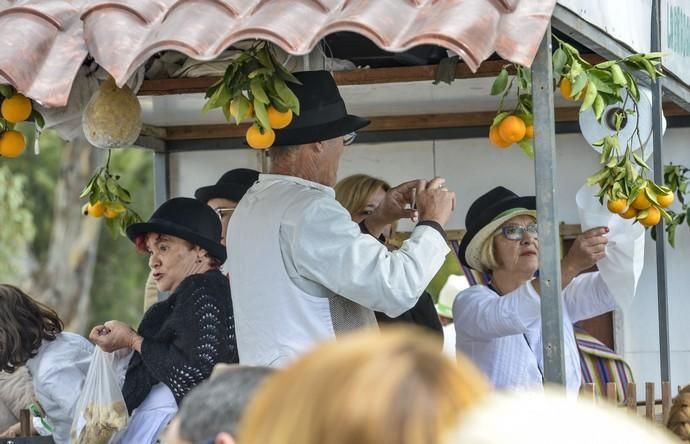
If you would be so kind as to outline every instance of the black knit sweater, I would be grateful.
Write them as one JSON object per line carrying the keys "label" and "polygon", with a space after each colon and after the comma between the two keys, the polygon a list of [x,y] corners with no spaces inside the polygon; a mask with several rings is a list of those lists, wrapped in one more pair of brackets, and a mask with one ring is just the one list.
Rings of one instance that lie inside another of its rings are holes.
{"label": "black knit sweater", "polygon": [[218,270],[211,270],[205,273],[192,275],[184,279],[173,293],[165,300],[152,305],[144,315],[138,330],[143,339],[140,353],[135,352],[130,361],[122,391],[130,413],[142,403],[154,385],[161,382],[168,386],[178,403],[196,385],[209,377],[215,363],[239,363],[235,334],[234,319],[228,279]]}

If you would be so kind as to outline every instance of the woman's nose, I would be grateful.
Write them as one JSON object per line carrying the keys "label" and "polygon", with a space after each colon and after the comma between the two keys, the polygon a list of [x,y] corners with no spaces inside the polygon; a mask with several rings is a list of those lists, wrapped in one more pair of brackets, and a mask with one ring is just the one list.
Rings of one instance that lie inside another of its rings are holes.
{"label": "woman's nose", "polygon": [[157,254],[154,253],[149,256],[149,260],[148,262],[150,269],[154,269],[158,267],[160,264]]}
{"label": "woman's nose", "polygon": [[525,231],[522,236],[521,243],[526,245],[530,244],[535,243],[535,242],[537,238],[535,235]]}

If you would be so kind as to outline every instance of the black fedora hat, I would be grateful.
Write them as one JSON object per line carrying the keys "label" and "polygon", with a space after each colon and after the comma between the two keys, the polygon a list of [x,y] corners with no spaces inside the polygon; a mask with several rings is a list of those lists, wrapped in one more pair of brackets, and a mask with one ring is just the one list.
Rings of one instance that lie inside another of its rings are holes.
{"label": "black fedora hat", "polygon": [[239,202],[249,188],[258,180],[259,172],[255,170],[243,168],[239,168],[228,171],[222,175],[215,185],[198,188],[194,194],[195,198],[205,203],[214,198],[223,198]]}
{"label": "black fedora hat", "polygon": [[222,228],[220,218],[209,206],[199,200],[183,197],[177,197],[164,202],[152,215],[147,222],[133,224],[127,227],[126,232],[129,239],[133,241],[142,234],[151,233],[169,234],[185,240],[206,250],[209,255],[224,263],[227,255],[226,249],[220,242]]}
{"label": "black fedora hat", "polygon": [[283,129],[275,130],[276,138],[273,145],[279,147],[312,143],[327,140],[348,134],[358,130],[369,124],[369,120],[348,114],[343,100],[332,76],[328,71],[306,71],[293,74],[303,85],[291,83],[287,84],[300,101],[300,116],[295,115],[291,123]]}
{"label": "black fedora hat", "polygon": [[480,260],[481,250],[484,243],[506,221],[518,215],[528,215],[536,217],[536,201],[535,196],[529,196],[521,197],[506,188],[499,186],[482,195],[473,202],[469,209],[465,219],[466,232],[461,241],[459,248],[459,257],[463,264],[479,271],[484,271]]}

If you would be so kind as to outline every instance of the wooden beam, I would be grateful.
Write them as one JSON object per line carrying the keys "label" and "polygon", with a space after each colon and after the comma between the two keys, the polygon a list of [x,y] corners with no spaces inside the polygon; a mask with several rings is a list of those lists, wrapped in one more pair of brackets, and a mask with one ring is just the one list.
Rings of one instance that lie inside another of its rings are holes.
{"label": "wooden beam", "polygon": [[[333,75],[338,85],[359,85],[427,81],[435,80],[438,65],[423,65],[423,66],[359,69],[347,71],[335,71]],[[207,88],[218,81],[221,77],[202,77],[198,78],[184,78],[149,80],[144,80],[137,95],[144,96],[170,95],[205,92]],[[482,63],[476,72],[472,73],[468,66],[461,61],[457,65],[455,75],[456,79],[495,77],[508,62],[504,60],[489,60]],[[586,54],[582,57],[590,63],[599,63],[604,59],[594,54]]]}
{"label": "wooden beam", "polygon": [[[394,116],[380,116],[370,117],[371,124],[360,131],[362,132],[377,131],[390,131],[404,129],[425,129],[448,128],[487,127],[487,132],[491,121],[496,115],[495,111],[478,112],[429,114]],[[144,135],[154,136],[166,140],[187,140],[237,138],[243,138],[249,125],[245,123],[239,125],[227,124],[172,126],[159,128],[147,126],[143,132]],[[577,122],[579,114],[579,108],[575,107],[555,109],[556,123]],[[668,103],[663,105],[666,117],[675,116],[686,116],[690,114],[680,107],[672,103]]]}

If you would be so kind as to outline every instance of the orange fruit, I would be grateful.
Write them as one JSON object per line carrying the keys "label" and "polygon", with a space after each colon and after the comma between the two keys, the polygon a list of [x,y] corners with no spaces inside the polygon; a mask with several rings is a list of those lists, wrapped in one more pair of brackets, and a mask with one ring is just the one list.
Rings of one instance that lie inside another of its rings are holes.
{"label": "orange fruit", "polygon": [[268,106],[267,111],[268,117],[271,128],[276,129],[280,129],[284,128],[290,124],[293,118],[293,112],[289,109],[285,112],[281,112],[272,106]]}
{"label": "orange fruit", "polygon": [[24,136],[21,132],[14,130],[9,130],[0,134],[0,156],[11,158],[17,157],[23,153],[26,146],[26,142]]}
{"label": "orange fruit", "polygon": [[[229,112],[231,116],[237,115],[239,111],[238,109],[239,105],[237,100],[231,100],[229,104]],[[244,120],[249,118],[252,117],[254,111],[252,102],[249,102],[249,106],[246,111],[244,116],[240,116],[242,117],[238,120]]]}
{"label": "orange fruit", "polygon": [[627,199],[619,198],[620,199],[609,200],[607,203],[607,207],[610,212],[617,214],[623,213],[628,210]]}
{"label": "orange fruit", "polygon": [[657,201],[660,207],[662,208],[666,208],[670,206],[674,201],[674,197],[673,193],[667,193],[669,194],[659,195],[657,197]]}
{"label": "orange fruit", "polygon": [[526,126],[525,136],[530,139],[533,139],[534,135],[534,129],[533,125],[530,125]]}
{"label": "orange fruit", "polygon": [[98,200],[95,204],[87,203],[84,208],[84,214],[95,218],[99,218],[103,216],[106,209],[103,203]]}
{"label": "orange fruit", "polygon": [[499,133],[498,126],[490,127],[489,138],[492,144],[500,148],[506,148],[512,145],[512,142],[508,142],[502,139]]}
{"label": "orange fruit", "polygon": [[635,218],[638,214],[638,210],[634,207],[630,206],[626,211],[619,214],[622,218],[627,219],[631,219]]}
{"label": "orange fruit", "polygon": [[272,146],[275,140],[275,132],[271,129],[263,129],[255,124],[250,126],[246,133],[246,140],[248,144],[251,148],[258,149],[266,149]]}
{"label": "orange fruit", "polygon": [[638,194],[631,204],[631,206],[639,210],[647,209],[651,207],[652,204],[646,195],[644,189],[640,189]]}
{"label": "orange fruit", "polygon": [[661,212],[656,206],[652,206],[647,209],[648,213],[646,217],[638,220],[642,225],[646,227],[650,227],[656,225],[660,222],[661,218]]}
{"label": "orange fruit", "polygon": [[104,216],[108,219],[112,219],[116,217],[121,213],[125,211],[125,209],[123,208],[113,208],[105,207],[104,210]]}
{"label": "orange fruit", "polygon": [[563,77],[559,85],[561,96],[570,101],[574,101],[583,99],[587,88],[586,84],[577,97],[571,97],[572,91],[572,83],[570,79]]}
{"label": "orange fruit", "polygon": [[498,132],[500,136],[504,141],[514,143],[522,140],[525,136],[526,130],[526,126],[523,120],[516,116],[512,115],[502,120],[498,126]]}
{"label": "orange fruit", "polygon": [[16,123],[24,121],[30,117],[32,110],[31,102],[28,98],[21,94],[15,94],[15,95],[2,101],[0,111],[4,119],[12,123]]}

